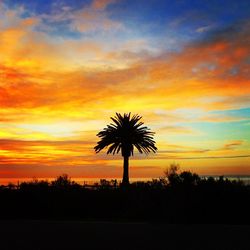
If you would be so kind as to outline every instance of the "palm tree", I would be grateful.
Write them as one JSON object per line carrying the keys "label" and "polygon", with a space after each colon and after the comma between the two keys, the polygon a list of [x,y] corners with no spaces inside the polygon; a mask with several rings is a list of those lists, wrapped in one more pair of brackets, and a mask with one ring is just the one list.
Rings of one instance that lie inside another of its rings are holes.
{"label": "palm tree", "polygon": [[147,154],[151,151],[155,153],[157,149],[155,145],[155,141],[153,139],[154,132],[148,131],[150,130],[147,126],[142,126],[144,123],[140,121],[142,117],[137,114],[131,117],[131,113],[122,115],[120,113],[116,113],[116,116],[111,118],[113,122],[96,135],[101,138],[100,140],[94,148],[96,153],[100,152],[104,148],[108,147],[107,154],[113,153],[113,154],[121,152],[124,159],[123,168],[123,177],[122,184],[125,186],[129,185],[129,157],[134,153],[134,147],[141,153]]}

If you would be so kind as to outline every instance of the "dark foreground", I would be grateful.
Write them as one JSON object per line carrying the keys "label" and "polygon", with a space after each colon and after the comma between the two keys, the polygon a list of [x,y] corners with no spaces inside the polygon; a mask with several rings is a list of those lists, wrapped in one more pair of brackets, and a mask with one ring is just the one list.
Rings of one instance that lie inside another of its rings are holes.
{"label": "dark foreground", "polygon": [[206,249],[217,250],[233,250],[250,249],[249,244],[250,226],[240,225],[171,225],[152,223],[138,223],[106,222],[92,222],[70,221],[1,221],[0,234],[0,250],[17,250],[30,249],[34,250],[47,249],[67,249],[71,250],[78,249],[107,249],[111,250],[116,249],[182,249],[202,250]]}

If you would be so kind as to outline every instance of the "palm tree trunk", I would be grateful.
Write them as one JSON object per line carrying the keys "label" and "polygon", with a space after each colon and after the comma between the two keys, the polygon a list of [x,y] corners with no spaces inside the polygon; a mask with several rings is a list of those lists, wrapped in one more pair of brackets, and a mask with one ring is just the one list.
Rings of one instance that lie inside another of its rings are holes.
{"label": "palm tree trunk", "polygon": [[122,183],[124,186],[128,186],[129,184],[129,156],[124,156],[123,169],[123,178]]}

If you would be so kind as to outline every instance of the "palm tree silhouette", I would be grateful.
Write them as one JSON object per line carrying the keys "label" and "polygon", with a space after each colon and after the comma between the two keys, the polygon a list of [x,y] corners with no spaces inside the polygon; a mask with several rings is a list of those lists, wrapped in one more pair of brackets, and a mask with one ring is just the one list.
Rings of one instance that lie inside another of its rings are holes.
{"label": "palm tree silhouette", "polygon": [[131,113],[126,114],[122,115],[120,113],[116,113],[116,116],[111,118],[113,122],[96,135],[101,138],[100,140],[94,148],[96,153],[100,152],[103,148],[108,147],[107,154],[113,153],[113,154],[121,152],[124,159],[123,166],[123,175],[122,184],[125,186],[129,185],[129,157],[134,153],[134,147],[141,153],[147,154],[151,151],[155,153],[157,149],[155,145],[155,141],[153,139],[154,132],[148,131],[150,130],[147,126],[142,126],[144,123],[140,121],[142,117],[137,114],[131,117]]}

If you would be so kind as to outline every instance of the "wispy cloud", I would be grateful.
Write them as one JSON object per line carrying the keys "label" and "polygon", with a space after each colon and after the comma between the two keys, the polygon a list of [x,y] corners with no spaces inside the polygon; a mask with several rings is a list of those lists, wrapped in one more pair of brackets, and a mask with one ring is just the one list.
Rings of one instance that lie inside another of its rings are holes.
{"label": "wispy cloud", "polygon": [[[74,9],[66,5],[54,6],[51,13],[42,14],[38,17],[44,22],[41,28],[45,31],[49,31],[54,28],[49,25],[53,24],[62,24],[65,28],[70,30],[75,31],[82,33],[91,32],[111,31],[118,30],[123,28],[123,23],[110,19],[110,12],[107,11],[107,7],[111,4],[115,3],[117,1],[107,0],[95,0],[89,4],[77,9]],[[55,25],[54,29],[57,29],[56,25]]]}
{"label": "wispy cloud", "polygon": [[230,150],[238,147],[242,145],[243,143],[243,141],[241,140],[234,140],[236,141],[232,141],[226,144],[225,144],[223,149],[228,150]]}
{"label": "wispy cloud", "polygon": [[101,9],[102,10],[104,9],[109,5],[113,3],[117,2],[117,0],[93,0],[92,5],[91,3],[92,8],[99,10]]}

